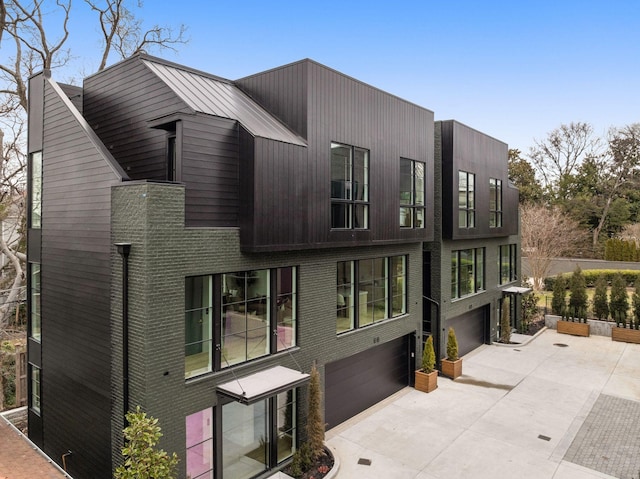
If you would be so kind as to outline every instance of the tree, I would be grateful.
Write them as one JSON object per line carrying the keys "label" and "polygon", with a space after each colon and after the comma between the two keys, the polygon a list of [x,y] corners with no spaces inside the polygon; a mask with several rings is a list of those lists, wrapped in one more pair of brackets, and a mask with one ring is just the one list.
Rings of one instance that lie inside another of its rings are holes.
{"label": "tree", "polygon": [[563,315],[566,308],[566,281],[563,275],[559,274],[555,279],[553,286],[552,299],[551,305],[552,309],[552,313],[558,315]]}
{"label": "tree", "polygon": [[511,339],[511,331],[510,310],[510,306],[511,302],[509,297],[505,297],[502,303],[501,315],[500,328],[500,342],[504,343],[509,344]]}
{"label": "tree", "polygon": [[542,188],[536,177],[534,168],[523,157],[522,159],[520,150],[516,149],[509,149],[508,154],[508,173],[509,179],[519,190],[519,201],[521,204],[526,203],[539,203],[542,199]]}
{"label": "tree", "polygon": [[[31,75],[44,69],[52,70],[68,64],[73,58],[65,46],[70,34],[68,26],[72,13],[72,0],[60,0],[52,1],[0,0],[0,21],[3,58],[0,63],[0,210],[15,213],[12,220],[19,237],[9,243],[0,238],[0,249],[8,259],[3,276],[9,278],[7,286],[9,293],[0,306],[0,330],[6,326],[14,305],[18,303],[24,290],[24,268],[26,257],[24,253],[25,211],[26,206],[24,201],[26,157],[26,116],[28,109],[27,82]],[[185,27],[181,26],[178,35],[174,36],[171,29],[155,25],[144,33],[141,22],[126,5],[127,0],[85,0],[89,6],[105,13],[99,16],[99,24],[103,33],[113,31],[113,35],[105,34],[100,55],[102,59],[98,70],[103,69],[112,52],[122,56],[149,48],[173,48],[177,44],[186,42],[183,38]],[[134,6],[141,7],[141,1]],[[7,220],[1,215],[0,220]]]}
{"label": "tree", "polygon": [[307,426],[307,439],[310,450],[311,457],[314,461],[323,453],[324,447],[325,429],[322,417],[321,393],[319,372],[314,364],[311,370],[310,376],[308,409]]}
{"label": "tree", "polygon": [[170,455],[162,449],[155,448],[162,435],[158,420],[148,415],[138,406],[135,412],[127,413],[126,418],[129,425],[123,430],[126,443],[122,450],[122,454],[125,458],[124,464],[117,468],[114,475],[115,479],[170,479],[174,477],[173,472],[178,462],[178,456],[174,453]]}
{"label": "tree", "polygon": [[543,280],[548,275],[552,259],[561,256],[572,248],[580,241],[581,233],[577,223],[557,208],[548,208],[542,205],[526,204],[521,206],[521,244],[523,255],[527,257],[530,266],[534,289],[543,290]]}
{"label": "tree", "polygon": [[619,272],[613,276],[611,288],[609,307],[610,313],[613,319],[618,323],[626,324],[626,318],[629,305],[628,302],[628,298],[626,290],[626,283],[623,277]]}
{"label": "tree", "polygon": [[578,168],[584,159],[601,155],[602,147],[600,138],[595,137],[591,125],[581,122],[572,122],[568,125],[564,124],[548,133],[547,138],[543,140],[534,140],[534,144],[528,155],[533,165],[542,178],[545,192],[551,204],[556,204],[568,198],[568,194]]}
{"label": "tree", "polygon": [[587,304],[587,300],[586,281],[580,267],[578,265],[572,275],[569,282],[570,295],[569,304],[570,309],[575,317],[582,317],[586,314]]}
{"label": "tree", "polygon": [[598,320],[607,319],[609,312],[607,292],[607,283],[606,279],[604,275],[599,275],[595,283],[595,288],[593,302],[594,314]]}

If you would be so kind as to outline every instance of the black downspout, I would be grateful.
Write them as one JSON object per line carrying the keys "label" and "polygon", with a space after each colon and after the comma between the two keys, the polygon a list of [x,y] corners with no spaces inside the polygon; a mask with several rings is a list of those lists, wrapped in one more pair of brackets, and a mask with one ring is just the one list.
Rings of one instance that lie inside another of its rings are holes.
{"label": "black downspout", "polygon": [[[423,299],[436,306],[436,312],[435,327],[432,327],[432,335],[436,336],[434,339],[436,340],[435,347],[436,359],[439,364],[440,360],[440,345],[441,341],[440,324],[440,304],[435,300],[427,296],[423,295]],[[424,330],[423,335],[424,337]]]}
{"label": "black downspout", "polygon": [[129,411],[129,355],[128,351],[129,343],[128,312],[129,308],[128,292],[128,260],[131,248],[131,243],[116,243],[115,245],[122,258],[122,341],[123,363],[123,409],[124,427],[128,427],[126,416]]}

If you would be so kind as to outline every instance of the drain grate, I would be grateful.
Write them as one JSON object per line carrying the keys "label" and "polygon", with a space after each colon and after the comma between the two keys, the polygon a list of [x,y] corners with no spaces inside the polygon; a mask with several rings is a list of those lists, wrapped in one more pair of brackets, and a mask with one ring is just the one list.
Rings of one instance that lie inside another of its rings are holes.
{"label": "drain grate", "polygon": [[362,458],[360,458],[357,464],[362,465],[370,466],[372,462],[370,459]]}
{"label": "drain grate", "polygon": [[550,441],[551,439],[550,437],[543,435],[538,435],[538,438],[545,441]]}
{"label": "drain grate", "polygon": [[568,347],[568,344],[562,343],[555,343],[552,345],[559,347]]}

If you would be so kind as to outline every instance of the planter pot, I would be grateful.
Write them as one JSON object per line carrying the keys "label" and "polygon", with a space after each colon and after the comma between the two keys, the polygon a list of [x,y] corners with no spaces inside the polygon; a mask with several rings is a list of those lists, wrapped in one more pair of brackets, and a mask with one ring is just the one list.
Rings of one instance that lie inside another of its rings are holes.
{"label": "planter pot", "polygon": [[583,323],[567,321],[561,321],[563,320],[557,322],[557,333],[568,334],[577,336],[581,336],[588,337],[590,334],[590,327],[588,323]]}
{"label": "planter pot", "polygon": [[430,373],[425,373],[419,370],[415,371],[415,389],[424,392],[429,393],[437,388],[437,381],[438,371],[436,370]]}
{"label": "planter pot", "polygon": [[447,359],[441,359],[441,370],[444,376],[454,379],[462,375],[462,360],[461,358],[455,361],[451,361]]}
{"label": "planter pot", "polygon": [[627,329],[622,327],[614,327],[611,329],[612,339],[613,341],[617,341],[631,343],[640,344],[640,330],[631,329]]}

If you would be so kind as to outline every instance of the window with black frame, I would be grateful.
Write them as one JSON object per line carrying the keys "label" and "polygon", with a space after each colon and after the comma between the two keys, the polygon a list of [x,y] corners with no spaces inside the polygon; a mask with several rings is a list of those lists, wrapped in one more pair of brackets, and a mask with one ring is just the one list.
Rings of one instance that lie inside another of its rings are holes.
{"label": "window with black frame", "polygon": [[331,143],[331,229],[365,229],[369,227],[369,150],[338,143]]}
{"label": "window with black frame", "polygon": [[498,179],[490,178],[489,183],[489,226],[493,228],[500,227],[502,226],[502,218],[503,214],[502,207],[502,181]]}
{"label": "window with black frame", "polygon": [[424,163],[408,159],[400,158],[400,226],[404,228],[424,228],[425,202],[425,167]]}
{"label": "window with black frame", "polygon": [[475,248],[452,251],[451,270],[451,295],[452,299],[462,298],[462,297],[485,290],[484,279],[484,265],[485,259],[484,248]]}
{"label": "window with black frame", "polygon": [[500,284],[504,284],[515,281],[517,278],[516,263],[517,265],[517,244],[508,244],[499,246],[499,258]]}
{"label": "window with black frame", "polygon": [[463,171],[459,171],[458,186],[458,204],[459,218],[458,226],[461,228],[471,228],[475,227],[475,174]]}

